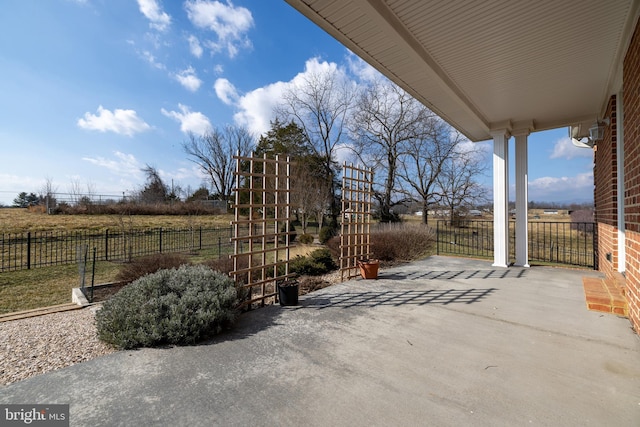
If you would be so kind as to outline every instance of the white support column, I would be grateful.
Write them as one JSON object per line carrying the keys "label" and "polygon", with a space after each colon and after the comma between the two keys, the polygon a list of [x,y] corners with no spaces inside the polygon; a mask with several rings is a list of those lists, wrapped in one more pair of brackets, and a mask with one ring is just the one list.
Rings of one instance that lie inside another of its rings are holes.
{"label": "white support column", "polygon": [[616,121],[614,125],[616,126],[616,148],[617,170],[617,207],[618,241],[618,262],[617,269],[619,273],[624,273],[626,269],[626,238],[625,209],[624,198],[625,188],[624,181],[625,177],[624,162],[624,133],[623,120],[624,116],[623,105],[623,92],[621,89],[616,96]]}
{"label": "white support column", "polygon": [[513,133],[515,138],[515,155],[516,203],[515,253],[516,257],[515,265],[529,267],[528,258],[528,142],[527,138],[530,132],[527,130],[516,131]]}
{"label": "white support column", "polygon": [[494,261],[493,266],[500,267],[508,267],[509,261],[509,240],[508,217],[508,143],[510,135],[507,129],[492,132],[494,149],[493,160],[493,173],[494,221]]}

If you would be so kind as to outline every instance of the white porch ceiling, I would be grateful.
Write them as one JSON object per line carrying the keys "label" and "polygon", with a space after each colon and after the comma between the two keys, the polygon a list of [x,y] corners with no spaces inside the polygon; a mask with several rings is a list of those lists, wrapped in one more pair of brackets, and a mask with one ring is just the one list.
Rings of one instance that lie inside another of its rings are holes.
{"label": "white porch ceiling", "polygon": [[326,0],[285,0],[358,55],[441,116],[473,141],[490,139],[492,130],[505,128],[516,131],[520,129],[541,130],[580,124],[586,130],[603,112],[609,96],[621,88],[621,62],[638,15],[640,0]]}

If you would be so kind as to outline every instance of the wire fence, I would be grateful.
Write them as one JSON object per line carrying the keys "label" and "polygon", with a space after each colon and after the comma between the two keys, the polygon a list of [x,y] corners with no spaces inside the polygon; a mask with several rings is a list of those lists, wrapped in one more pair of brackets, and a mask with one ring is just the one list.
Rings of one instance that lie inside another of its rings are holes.
{"label": "wire fence", "polygon": [[96,261],[129,261],[134,258],[153,254],[182,252],[193,253],[204,250],[211,250],[214,256],[223,257],[234,251],[231,243],[232,227],[200,228],[169,229],[161,228],[137,230],[106,230],[102,232],[86,231],[47,231],[16,233],[5,233],[0,235],[0,272],[22,270],[50,266],[76,263],[78,251],[83,247],[96,248]]}
{"label": "wire fence", "polygon": [[[591,222],[528,222],[528,249],[530,262],[558,264],[592,268],[596,269],[596,257],[595,247],[596,241],[595,224]],[[493,226],[493,221],[462,220],[453,222],[438,220],[436,228],[436,245],[438,254],[447,254],[486,258],[492,258],[494,253]],[[510,251],[510,259],[515,261],[515,222],[509,221]]]}

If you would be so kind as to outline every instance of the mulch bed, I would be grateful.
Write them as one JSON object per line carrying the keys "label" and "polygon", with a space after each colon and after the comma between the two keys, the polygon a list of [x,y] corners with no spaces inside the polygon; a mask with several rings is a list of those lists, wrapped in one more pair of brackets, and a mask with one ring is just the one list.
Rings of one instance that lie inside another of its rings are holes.
{"label": "mulch bed", "polygon": [[[106,284],[98,285],[93,288],[93,302],[103,302],[107,300],[114,295],[128,283],[117,282],[119,283]],[[87,286],[87,295],[91,296],[91,288]]]}

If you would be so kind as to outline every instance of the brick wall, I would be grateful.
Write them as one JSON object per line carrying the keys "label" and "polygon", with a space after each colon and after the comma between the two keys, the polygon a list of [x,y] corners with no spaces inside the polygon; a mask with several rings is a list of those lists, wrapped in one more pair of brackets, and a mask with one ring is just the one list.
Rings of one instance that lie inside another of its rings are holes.
{"label": "brick wall", "polygon": [[636,331],[640,333],[640,25],[636,25],[635,31],[625,57],[623,65],[624,152],[625,190],[624,194],[626,237],[626,263],[625,270],[627,291],[630,313],[630,319]]}
{"label": "brick wall", "polygon": [[617,270],[618,263],[617,218],[617,166],[616,153],[617,149],[616,126],[616,96],[611,96],[605,116],[610,118],[610,125],[606,127],[603,140],[598,141],[594,154],[594,194],[596,221],[598,225],[597,233],[597,261],[598,269],[610,275]]}

